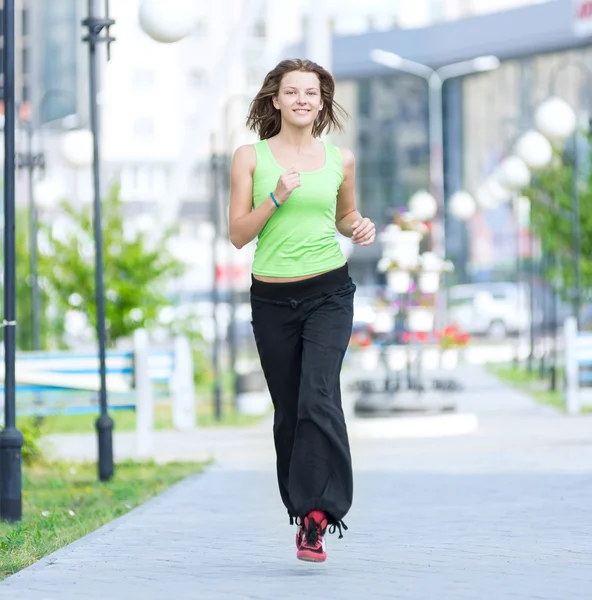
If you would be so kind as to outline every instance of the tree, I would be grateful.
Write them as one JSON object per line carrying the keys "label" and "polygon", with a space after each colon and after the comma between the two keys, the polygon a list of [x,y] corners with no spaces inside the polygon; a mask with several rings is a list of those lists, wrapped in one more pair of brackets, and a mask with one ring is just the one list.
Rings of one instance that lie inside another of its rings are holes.
{"label": "tree", "polygon": [[[32,313],[33,309],[32,292],[33,279],[31,270],[30,247],[29,212],[27,208],[18,208],[15,217],[15,256],[16,278],[16,344],[18,350],[25,351],[33,349],[33,330]],[[64,327],[64,314],[56,310],[48,310],[49,302],[47,291],[39,280],[39,339],[41,348],[60,346],[61,334]],[[4,265],[4,246],[0,243],[0,259]],[[0,284],[0,294],[3,303],[3,286]]]}
{"label": "tree", "polygon": [[[567,297],[574,284],[573,203],[573,160],[569,153],[561,154],[556,151],[555,160],[552,165],[538,173],[532,184],[525,194],[531,200],[531,221],[533,229],[540,239],[543,251],[557,258],[555,271],[547,275],[558,276],[562,283],[562,295]],[[580,158],[579,198],[580,214],[580,258],[581,284],[584,295],[592,288],[592,173],[588,166],[592,163],[592,157],[588,149]],[[587,136],[588,145],[591,137]]]}
{"label": "tree", "polygon": [[[159,236],[138,232],[131,237],[125,235],[123,208],[118,186],[113,186],[102,204],[105,303],[107,344],[112,347],[118,339],[129,336],[137,328],[149,328],[155,324],[160,309],[170,303],[165,293],[171,280],[183,273],[186,266],[169,252],[168,244],[174,230],[163,231]],[[90,324],[96,327],[95,270],[94,236],[91,208],[86,206],[79,210],[66,201],[61,207],[67,225],[63,227],[44,227],[47,238],[47,248],[40,258],[42,273],[52,301],[63,311],[77,310],[83,313]]]}

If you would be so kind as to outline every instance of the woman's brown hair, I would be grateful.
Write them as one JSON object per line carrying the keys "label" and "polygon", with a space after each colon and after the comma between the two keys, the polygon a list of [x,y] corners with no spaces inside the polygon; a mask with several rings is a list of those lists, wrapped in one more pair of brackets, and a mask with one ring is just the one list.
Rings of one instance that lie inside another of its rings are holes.
{"label": "woman's brown hair", "polygon": [[339,117],[347,118],[349,114],[334,100],[335,82],[331,74],[321,66],[309,60],[295,59],[282,60],[272,71],[267,74],[260,90],[251,103],[246,123],[250,129],[257,132],[261,140],[270,138],[278,134],[281,128],[281,118],[280,111],[275,108],[272,99],[279,94],[281,80],[285,74],[295,71],[315,73],[319,79],[322,99],[324,105],[313,125],[312,135],[318,138],[325,130],[330,131],[335,129],[344,130]]}

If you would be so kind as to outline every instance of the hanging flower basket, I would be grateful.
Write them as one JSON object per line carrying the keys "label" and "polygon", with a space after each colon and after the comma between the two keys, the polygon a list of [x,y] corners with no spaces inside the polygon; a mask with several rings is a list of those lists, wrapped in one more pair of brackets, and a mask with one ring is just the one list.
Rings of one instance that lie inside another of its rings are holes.
{"label": "hanging flower basket", "polygon": [[382,246],[382,255],[384,259],[396,264],[402,269],[412,269],[417,266],[419,258],[419,250],[422,234],[417,231],[405,231],[395,225],[389,225],[381,235],[380,239]]}
{"label": "hanging flower basket", "polygon": [[461,331],[457,326],[451,325],[435,333],[438,340],[440,349],[443,351],[451,349],[458,349],[467,345],[470,340],[469,334]]}
{"label": "hanging flower basket", "polygon": [[432,294],[437,292],[440,286],[440,274],[436,272],[421,272],[418,279],[418,284],[421,292],[428,294]]}
{"label": "hanging flower basket", "polygon": [[389,270],[386,274],[387,285],[390,291],[400,294],[408,293],[411,283],[411,276],[408,271],[396,270]]}

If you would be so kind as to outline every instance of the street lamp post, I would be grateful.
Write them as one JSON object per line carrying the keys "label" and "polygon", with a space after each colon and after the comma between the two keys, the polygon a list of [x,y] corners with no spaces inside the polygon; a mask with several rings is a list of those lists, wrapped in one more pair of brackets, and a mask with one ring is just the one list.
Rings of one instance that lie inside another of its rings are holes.
{"label": "street lamp post", "polygon": [[[426,65],[406,59],[392,52],[376,49],[371,51],[371,59],[375,62],[393,69],[423,78],[428,83],[429,97],[429,136],[430,158],[430,181],[432,194],[436,199],[440,216],[439,222],[433,223],[433,236],[434,252],[442,258],[446,257],[446,227],[443,149],[443,85],[447,80],[496,69],[500,63],[498,58],[494,56],[482,56],[469,60],[444,66],[434,69]],[[446,318],[446,302],[445,293],[439,293],[439,311],[441,320]]]}
{"label": "street lamp post", "polygon": [[573,135],[572,212],[572,240],[574,256],[574,289],[573,308],[578,328],[580,324],[581,302],[581,255],[580,222],[579,177],[579,156],[576,130],[578,125],[578,118],[575,112],[569,104],[555,95],[558,75],[568,67],[574,66],[587,78],[589,86],[592,82],[592,69],[584,62],[577,59],[569,58],[557,67],[550,77],[549,98],[539,106],[535,114],[535,122],[538,130],[545,136],[553,141],[563,142]]}
{"label": "street lamp post", "polygon": [[16,428],[16,384],[15,380],[16,324],[15,201],[15,122],[16,118],[15,103],[15,19],[14,0],[4,0],[3,13],[4,44],[3,61],[4,84],[5,122],[4,148],[5,152],[4,177],[4,314],[1,326],[5,328],[4,336],[5,391],[4,396],[4,427],[0,434],[0,519],[8,521],[19,521],[22,517],[22,448],[24,441],[22,433]]}
{"label": "street lamp post", "polygon": [[[88,0],[88,17],[82,21],[82,25],[88,28],[88,32],[83,41],[89,43],[90,107],[90,121],[93,138],[93,174],[95,257],[96,312],[99,358],[100,391],[99,389],[100,415],[96,422],[98,438],[98,474],[101,481],[111,480],[114,472],[113,449],[113,421],[108,412],[106,381],[106,342],[103,271],[103,250],[101,216],[101,201],[99,140],[98,85],[97,47],[99,43],[106,42],[108,51],[113,38],[109,35],[109,28],[116,22],[108,17],[108,0],[105,0],[106,18],[100,18],[95,13],[96,0]],[[106,36],[102,35],[102,30],[106,28]]]}
{"label": "street lamp post", "polygon": [[[228,332],[229,364],[233,383],[233,402],[235,406],[239,395],[239,380],[237,373],[238,346],[236,317],[238,300],[235,273],[234,248],[228,245],[227,257],[229,302],[230,314]],[[222,110],[223,120],[222,126],[223,138],[223,155],[223,159],[219,166],[223,171],[223,178],[220,184],[225,194],[229,193],[228,187],[231,159],[235,137],[235,130],[230,127],[230,113],[234,102],[238,101],[247,105],[253,99],[246,93],[237,93],[230,96],[225,103]],[[227,240],[229,237],[229,226],[228,213],[225,212],[227,232]]]}

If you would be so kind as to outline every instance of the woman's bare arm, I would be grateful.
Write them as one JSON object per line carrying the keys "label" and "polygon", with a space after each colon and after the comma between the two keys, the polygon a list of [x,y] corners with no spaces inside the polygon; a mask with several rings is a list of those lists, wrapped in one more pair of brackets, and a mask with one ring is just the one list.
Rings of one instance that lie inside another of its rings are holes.
{"label": "woman's bare arm", "polygon": [[231,169],[229,220],[230,228],[230,240],[238,250],[256,238],[276,209],[273,200],[269,197],[255,209],[253,209],[252,192],[252,179],[256,164],[256,153],[253,145],[246,145],[238,148],[234,154]]}
{"label": "woman's bare arm", "polygon": [[342,235],[352,238],[353,242],[364,246],[373,243],[375,236],[375,226],[368,218],[364,218],[359,212],[356,207],[355,196],[355,159],[353,154],[350,150],[342,149],[343,179],[338,193],[336,213],[336,228]]}

